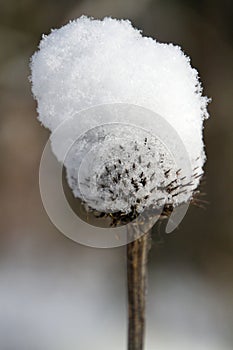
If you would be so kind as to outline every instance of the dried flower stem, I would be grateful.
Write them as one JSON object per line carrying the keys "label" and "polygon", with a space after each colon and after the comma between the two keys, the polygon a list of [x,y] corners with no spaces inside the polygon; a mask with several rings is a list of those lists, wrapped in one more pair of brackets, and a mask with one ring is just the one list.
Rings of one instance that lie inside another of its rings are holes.
{"label": "dried flower stem", "polygon": [[129,235],[134,235],[134,237],[140,237],[127,245],[127,268],[128,290],[128,350],[143,350],[145,325],[145,307],[147,287],[147,268],[148,254],[150,247],[150,230],[145,234],[140,236],[137,227],[130,226],[128,230]]}

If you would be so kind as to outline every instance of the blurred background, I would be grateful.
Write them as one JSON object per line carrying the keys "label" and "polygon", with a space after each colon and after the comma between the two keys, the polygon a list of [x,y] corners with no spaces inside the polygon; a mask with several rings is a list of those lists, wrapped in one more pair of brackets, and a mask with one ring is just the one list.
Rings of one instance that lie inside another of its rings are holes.
{"label": "blurred background", "polygon": [[126,349],[126,270],[125,247],[110,249],[97,249],[85,247],[73,242],[60,233],[49,220],[41,202],[38,181],[38,169],[41,155],[49,134],[36,119],[36,105],[30,92],[28,60],[37,48],[41,35],[84,14],[100,18],[107,16],[130,19],[135,26],[143,30],[144,35],[155,37],[158,41],[177,43],[192,59],[192,65],[198,69],[204,88],[204,94],[212,98],[209,110],[211,117],[205,124],[205,139],[208,158],[205,181],[202,185],[202,191],[207,193],[206,198],[209,202],[205,209],[191,207],[177,230],[168,236],[155,226],[149,264],[149,289],[148,293],[146,349],[168,350],[173,349],[217,350],[233,349],[233,211],[232,207],[233,185],[233,164],[232,160],[233,138],[233,68],[233,2],[229,0],[216,1],[212,0],[117,0],[40,0],[0,0],[0,147],[1,151],[0,196],[0,350],[57,350]]}

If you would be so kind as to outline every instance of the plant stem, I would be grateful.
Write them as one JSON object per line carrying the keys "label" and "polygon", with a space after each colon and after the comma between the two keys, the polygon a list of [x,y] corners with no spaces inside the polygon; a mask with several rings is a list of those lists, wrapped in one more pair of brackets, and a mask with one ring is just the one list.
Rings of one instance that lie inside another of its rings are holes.
{"label": "plant stem", "polygon": [[128,232],[129,236],[133,234],[136,239],[127,245],[127,269],[128,291],[128,350],[143,350],[144,343],[145,321],[145,307],[147,287],[147,268],[148,254],[150,247],[150,231],[142,235],[139,234],[136,227],[131,226]]}

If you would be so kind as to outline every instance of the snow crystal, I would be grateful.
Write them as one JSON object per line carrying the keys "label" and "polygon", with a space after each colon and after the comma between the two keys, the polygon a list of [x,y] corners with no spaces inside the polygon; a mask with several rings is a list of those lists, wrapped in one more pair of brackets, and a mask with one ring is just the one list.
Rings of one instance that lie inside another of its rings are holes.
{"label": "snow crystal", "polygon": [[[118,20],[110,18],[96,20],[83,16],[59,29],[52,30],[50,34],[42,38],[38,50],[31,59],[31,74],[32,90],[38,105],[39,120],[53,132],[64,121],[77,114],[77,125],[81,125],[84,121],[78,112],[91,107],[105,104],[124,103],[144,107],[160,115],[176,130],[188,153],[193,171],[193,182],[188,191],[188,184],[180,174],[182,170],[176,168],[169,153],[154,135],[146,134],[135,127],[123,129],[128,136],[123,139],[121,130],[116,127],[94,129],[88,132],[74,144],[65,162],[69,184],[75,196],[83,198],[90,207],[102,211],[118,211],[129,212],[133,206],[140,212],[149,205],[154,204],[159,205],[159,200],[176,205],[191,198],[193,191],[197,186],[205,159],[204,147],[202,133],[204,119],[208,117],[207,109],[208,99],[202,95],[202,90],[197,71],[191,67],[190,60],[179,47],[171,44],[162,44],[151,38],[143,37],[140,31],[134,28],[128,20]],[[86,152],[88,143],[92,145],[92,153]],[[187,185],[182,197],[177,193]],[[137,115],[135,115],[135,125],[137,125]],[[97,150],[93,156],[93,149]],[[127,114],[124,119],[127,123]],[[58,154],[55,147],[54,152]]]}

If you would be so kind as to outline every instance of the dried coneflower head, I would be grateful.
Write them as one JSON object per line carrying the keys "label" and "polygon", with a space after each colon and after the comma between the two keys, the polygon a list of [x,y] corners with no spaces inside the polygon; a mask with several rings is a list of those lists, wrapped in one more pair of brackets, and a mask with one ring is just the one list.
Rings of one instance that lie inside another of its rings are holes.
{"label": "dried coneflower head", "polygon": [[154,136],[147,131],[131,125],[124,125],[124,130],[116,123],[92,129],[87,132],[74,143],[65,160],[68,182],[75,196],[81,198],[86,205],[88,210],[94,210],[101,218],[105,214],[113,219],[113,225],[126,223],[134,219],[146,209],[150,209],[154,213],[162,207],[165,207],[164,214],[169,212],[168,208],[173,208],[191,198],[202,172],[197,166],[194,170],[192,177],[188,180],[182,169],[178,169],[172,155],[160,139]]}
{"label": "dried coneflower head", "polygon": [[[65,161],[68,182],[75,196],[81,198],[89,208],[104,213],[115,213],[134,216],[150,206],[160,206],[173,207],[191,199],[193,192],[198,185],[205,157],[202,135],[202,122],[208,115],[206,108],[209,99],[203,97],[197,71],[190,66],[190,61],[178,47],[171,44],[161,44],[150,38],[143,37],[140,31],[133,28],[129,21],[110,19],[96,20],[83,16],[78,19],[57,30],[53,30],[48,36],[43,36],[39,48],[31,59],[31,72],[32,90],[38,103],[39,120],[53,132],[61,123],[70,118],[76,113],[87,108],[103,104],[124,103],[145,107],[162,116],[176,131],[187,151],[192,169],[191,178],[177,167],[169,152],[156,135],[149,131],[151,125],[144,125],[147,131],[137,128],[138,116],[135,114],[135,126],[121,127],[113,124],[93,129],[91,121],[88,132],[81,138],[73,140],[74,144]],[[81,125],[84,121],[77,115],[76,125]],[[59,160],[59,150],[53,146],[53,150]],[[119,122],[116,115],[113,123]],[[101,123],[101,116],[96,116]],[[124,120],[127,124],[127,114]],[[92,147],[91,155],[88,153]]]}

